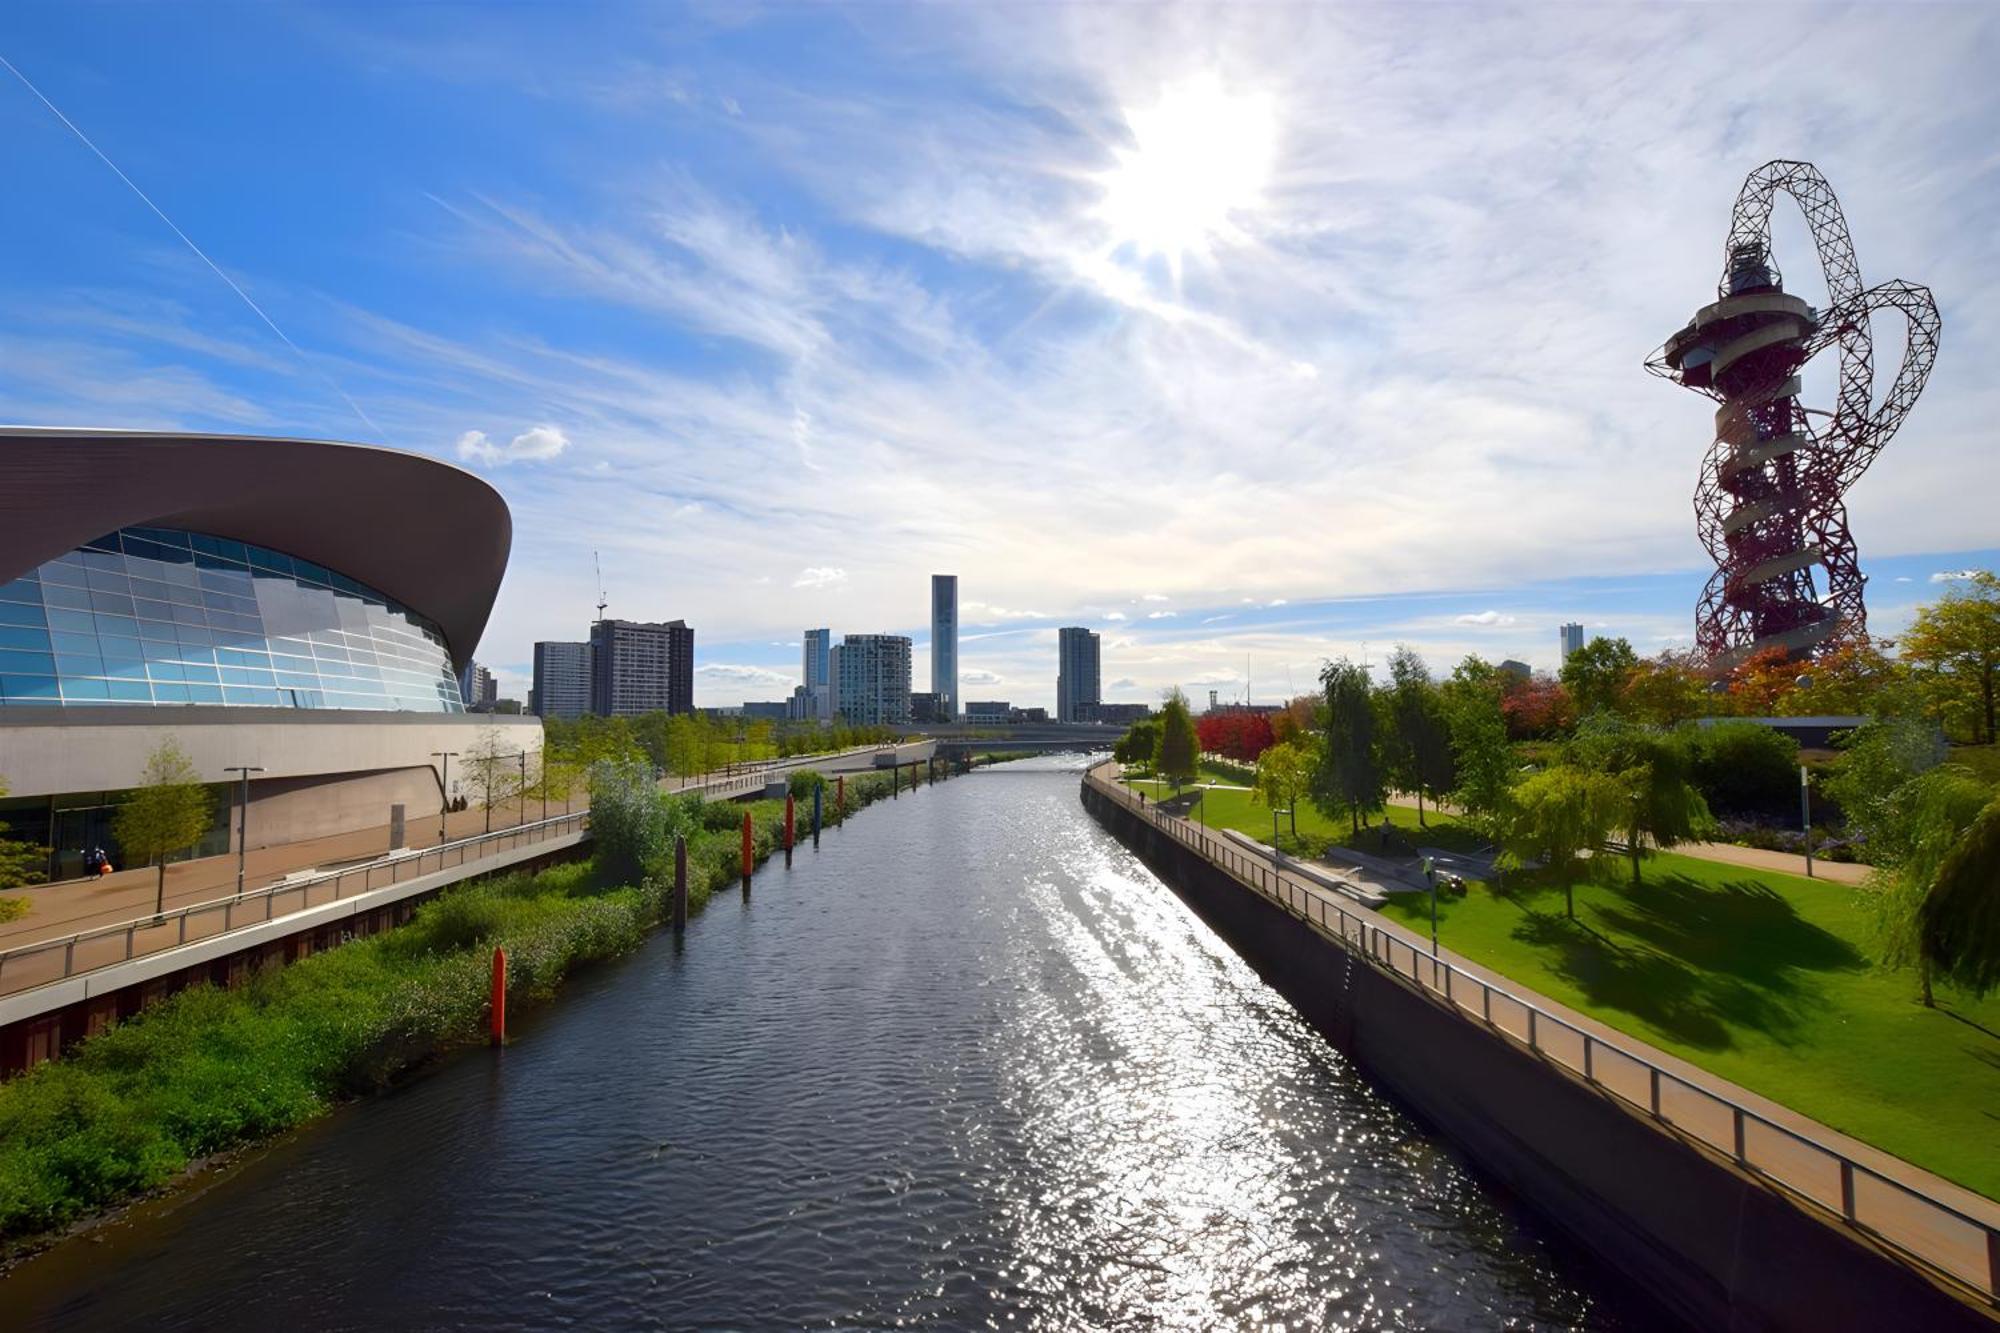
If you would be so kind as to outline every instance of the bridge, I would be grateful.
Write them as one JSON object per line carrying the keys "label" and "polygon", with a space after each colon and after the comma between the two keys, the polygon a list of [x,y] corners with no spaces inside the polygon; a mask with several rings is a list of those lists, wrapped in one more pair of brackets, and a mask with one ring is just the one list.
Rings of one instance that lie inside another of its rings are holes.
{"label": "bridge", "polygon": [[1126,733],[1124,726],[1091,724],[1032,723],[1002,726],[975,726],[966,724],[932,725],[907,729],[904,734],[928,736],[936,742],[939,758],[955,759],[979,753],[1009,752],[1032,753],[1107,751]]}

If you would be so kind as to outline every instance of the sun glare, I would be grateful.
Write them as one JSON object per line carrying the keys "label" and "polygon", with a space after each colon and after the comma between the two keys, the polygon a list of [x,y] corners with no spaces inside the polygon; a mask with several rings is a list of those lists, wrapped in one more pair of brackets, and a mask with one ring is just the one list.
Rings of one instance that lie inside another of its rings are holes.
{"label": "sun glare", "polygon": [[1261,207],[1276,151],[1276,112],[1269,94],[1231,93],[1215,76],[1205,76],[1166,89],[1151,108],[1126,108],[1125,115],[1133,146],[1116,149],[1118,165],[1099,179],[1105,192],[1096,212],[1113,233],[1117,247],[1132,246],[1141,256],[1165,256],[1178,279],[1183,259],[1190,254],[1207,255],[1216,245],[1239,243],[1246,238],[1237,220]]}

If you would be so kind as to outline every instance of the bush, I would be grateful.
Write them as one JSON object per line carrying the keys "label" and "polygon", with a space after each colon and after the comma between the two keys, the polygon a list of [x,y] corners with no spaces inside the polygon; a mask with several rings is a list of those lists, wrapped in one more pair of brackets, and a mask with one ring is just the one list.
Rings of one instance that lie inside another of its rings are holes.
{"label": "bush", "polygon": [[789,791],[796,802],[809,803],[815,788],[826,784],[826,779],[816,770],[807,768],[795,771],[789,777]]}
{"label": "bush", "polygon": [[1751,721],[1724,721],[1691,729],[1695,761],[1695,781],[1712,810],[1720,815],[1781,817],[1798,805],[1799,746],[1794,739]]}

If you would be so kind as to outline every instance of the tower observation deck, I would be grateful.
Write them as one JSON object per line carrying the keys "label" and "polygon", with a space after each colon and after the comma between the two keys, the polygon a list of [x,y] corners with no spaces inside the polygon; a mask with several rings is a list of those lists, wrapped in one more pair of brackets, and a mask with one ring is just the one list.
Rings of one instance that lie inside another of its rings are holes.
{"label": "tower observation deck", "polygon": [[[1929,289],[1899,280],[1862,291],[1852,244],[1839,204],[1823,177],[1810,164],[1776,160],[1751,173],[1736,201],[1717,301],[1701,308],[1647,363],[1647,370],[1719,400],[1715,432],[1694,497],[1698,531],[1716,566],[1697,607],[1696,650],[1713,665],[1726,666],[1753,652],[1774,648],[1801,660],[1867,636],[1864,585],[1842,498],[1897,430],[1921,390],[1935,357],[1940,323]],[[1798,202],[1811,230],[1829,291],[1824,311],[1787,292],[1771,252],[1769,217],[1779,191]],[[1870,314],[1901,311],[1910,327],[1903,361],[1883,402],[1874,405]],[[1838,348],[1840,376],[1837,405],[1816,430],[1800,400],[1802,367],[1827,347]]]}

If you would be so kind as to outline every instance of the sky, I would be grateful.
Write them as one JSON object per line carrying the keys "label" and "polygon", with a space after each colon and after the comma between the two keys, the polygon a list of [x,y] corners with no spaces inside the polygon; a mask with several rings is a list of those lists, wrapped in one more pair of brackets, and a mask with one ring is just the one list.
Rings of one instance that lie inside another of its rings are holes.
{"label": "sky", "polygon": [[[1877,633],[1894,633],[1952,570],[1999,565],[2000,273],[2000,6],[1705,6],[1226,6],[12,5],[0,18],[0,53],[130,180],[129,186],[17,78],[0,69],[8,207],[0,210],[0,422],[216,430],[384,443],[457,463],[496,485],[514,513],[513,560],[478,657],[523,698],[534,640],[584,638],[602,578],[611,616],[693,624],[701,705],[783,697],[798,679],[801,629],[911,634],[917,689],[928,685],[928,575],[960,575],[962,697],[1052,705],[1058,625],[1100,629],[1107,699],[1285,697],[1336,656],[1376,662],[1405,641],[1442,670],[1467,652],[1555,667],[1558,624],[1573,619],[1648,651],[1687,646],[1706,565],[1690,507],[1713,405],[1642,371],[1644,359],[1714,293],[1731,203],[1746,173],[1776,156],[1815,161],[1843,200],[1866,283],[1902,277],[1934,288],[1945,325],[1937,371],[1901,434],[1848,497]],[[1825,291],[1797,211],[1780,204],[1774,245],[1789,288],[1817,302]],[[1886,382],[1901,333],[1877,319],[1878,372]],[[1807,390],[1830,404],[1831,368],[1814,363]]]}

